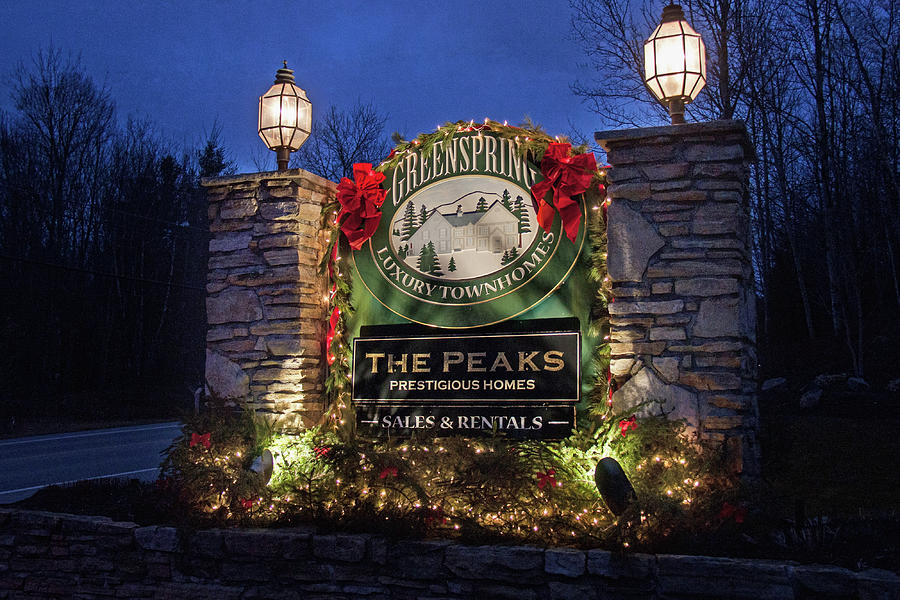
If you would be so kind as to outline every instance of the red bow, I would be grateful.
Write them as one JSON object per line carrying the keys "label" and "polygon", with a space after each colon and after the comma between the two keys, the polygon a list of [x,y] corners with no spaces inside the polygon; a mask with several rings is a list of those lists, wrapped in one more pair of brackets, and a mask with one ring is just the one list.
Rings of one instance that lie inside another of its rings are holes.
{"label": "red bow", "polygon": [[329,322],[329,328],[326,337],[326,356],[328,364],[331,365],[335,362],[336,356],[331,351],[331,345],[336,333],[336,328],[340,315],[340,309],[336,306],[332,312]]}
{"label": "red bow", "polygon": [[191,439],[188,447],[193,447],[198,444],[202,444],[208,450],[211,446],[211,433],[206,433],[201,435],[197,433],[192,433]]}
{"label": "red bow", "polygon": [[253,502],[252,500],[246,499],[241,499],[240,502],[241,506],[246,510],[248,510],[252,508]]}
{"label": "red bow", "polygon": [[539,481],[538,484],[538,488],[542,489],[549,484],[552,487],[556,487],[558,484],[554,477],[555,473],[555,469],[550,468],[545,472],[538,472],[536,475]]}
{"label": "red bow", "polygon": [[613,401],[614,388],[614,384],[612,378],[611,371],[608,367],[607,373],[608,393],[607,404],[611,406]]}
{"label": "red bow", "polygon": [[722,520],[726,520],[732,517],[735,522],[739,524],[744,522],[747,512],[745,508],[733,505],[727,502],[725,502],[718,516]]}
{"label": "red bow", "polygon": [[314,453],[317,459],[323,458],[329,454],[332,448],[329,447],[314,447]]}
{"label": "red bow", "polygon": [[356,163],[352,166],[355,182],[346,177],[342,178],[337,187],[337,198],[342,208],[338,218],[341,230],[346,236],[352,249],[359,250],[365,241],[371,237],[378,227],[382,214],[380,209],[386,197],[386,190],[379,187],[385,178],[385,174],[374,171],[370,163]]}
{"label": "red bow", "polygon": [[427,525],[430,525],[435,522],[439,524],[443,524],[447,522],[447,519],[445,518],[443,508],[440,506],[433,508],[429,508],[424,520]]}
{"label": "red bow", "polygon": [[[545,178],[530,188],[536,201],[537,221],[546,232],[550,231],[554,218],[554,206],[561,216],[564,229],[571,242],[575,242],[581,219],[581,207],[570,197],[586,191],[597,168],[595,159],[592,152],[569,157],[570,143],[550,143],[541,161],[541,171]],[[553,190],[553,206],[545,200],[546,194]]]}
{"label": "red bow", "polygon": [[398,469],[395,467],[385,467],[381,472],[379,476],[380,479],[384,479],[389,476],[398,477]]}
{"label": "red bow", "polygon": [[638,426],[635,415],[633,415],[627,419],[621,420],[618,425],[620,429],[622,436],[626,436],[626,432],[630,429],[632,430],[636,430]]}

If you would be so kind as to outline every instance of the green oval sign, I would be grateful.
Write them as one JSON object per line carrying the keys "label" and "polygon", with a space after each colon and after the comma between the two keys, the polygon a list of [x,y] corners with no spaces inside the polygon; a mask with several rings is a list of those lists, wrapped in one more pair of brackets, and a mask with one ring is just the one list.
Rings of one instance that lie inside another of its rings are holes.
{"label": "green oval sign", "polygon": [[447,143],[437,142],[427,151],[408,152],[392,170],[387,172],[384,185],[388,190],[378,230],[352,258],[359,280],[378,302],[395,314],[416,323],[445,328],[470,328],[497,323],[514,317],[534,307],[557,289],[565,280],[576,263],[584,242],[586,217],[583,206],[580,230],[573,244],[561,230],[560,218],[556,218],[550,232],[543,231],[537,224],[530,192],[531,185],[542,179],[539,169],[519,155],[516,141],[486,132],[457,135]]}

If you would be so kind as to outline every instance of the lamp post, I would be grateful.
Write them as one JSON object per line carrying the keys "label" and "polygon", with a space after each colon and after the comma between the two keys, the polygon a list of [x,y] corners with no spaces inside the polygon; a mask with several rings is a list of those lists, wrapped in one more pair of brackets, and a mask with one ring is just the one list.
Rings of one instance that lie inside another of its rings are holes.
{"label": "lamp post", "polygon": [[680,5],[670,4],[663,9],[661,22],[644,45],[644,75],[645,83],[651,92],[669,111],[673,125],[684,123],[684,105],[694,100],[706,82],[706,69],[705,46],[701,36],[687,23]]}
{"label": "lamp post", "polygon": [[282,171],[288,168],[290,153],[299,149],[310,135],[312,122],[311,105],[304,91],[295,84],[293,73],[284,60],[284,66],[277,71],[274,85],[259,99],[258,128],[259,135],[269,149],[276,152],[278,170]]}

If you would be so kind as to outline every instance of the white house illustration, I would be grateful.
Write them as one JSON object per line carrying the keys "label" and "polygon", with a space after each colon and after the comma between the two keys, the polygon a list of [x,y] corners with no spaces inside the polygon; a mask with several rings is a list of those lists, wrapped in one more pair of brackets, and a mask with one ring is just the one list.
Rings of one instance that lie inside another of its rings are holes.
{"label": "white house illustration", "polygon": [[462,206],[458,205],[455,213],[441,214],[435,209],[408,240],[410,254],[417,254],[424,245],[432,241],[438,254],[444,254],[456,251],[471,249],[499,253],[518,244],[518,218],[498,201],[494,201],[487,211],[479,211],[463,212]]}

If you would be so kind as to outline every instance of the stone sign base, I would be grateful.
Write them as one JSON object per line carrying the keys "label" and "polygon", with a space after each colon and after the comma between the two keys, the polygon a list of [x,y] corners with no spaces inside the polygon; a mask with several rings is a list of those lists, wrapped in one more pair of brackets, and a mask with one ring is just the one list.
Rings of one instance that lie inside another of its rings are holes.
{"label": "stone sign base", "polygon": [[615,301],[609,306],[611,323],[611,373],[618,387],[613,399],[615,409],[624,411],[646,401],[659,401],[659,408],[672,418],[682,418],[705,439],[725,442],[734,469],[752,477],[758,474],[755,308],[748,201],[748,163],[755,159],[743,123],[731,121],[704,123],[597,133],[596,138],[608,153],[611,204],[608,209],[608,269]]}
{"label": "stone sign base", "polygon": [[313,424],[322,414],[321,396],[324,366],[322,358],[323,327],[326,317],[325,283],[316,270],[324,252],[325,236],[321,226],[321,207],[334,196],[336,184],[300,169],[286,171],[204,179],[203,184],[207,190],[210,231],[207,294],[207,347],[206,380],[208,394],[216,399],[239,401],[257,411],[279,416],[279,423],[287,429]]}

